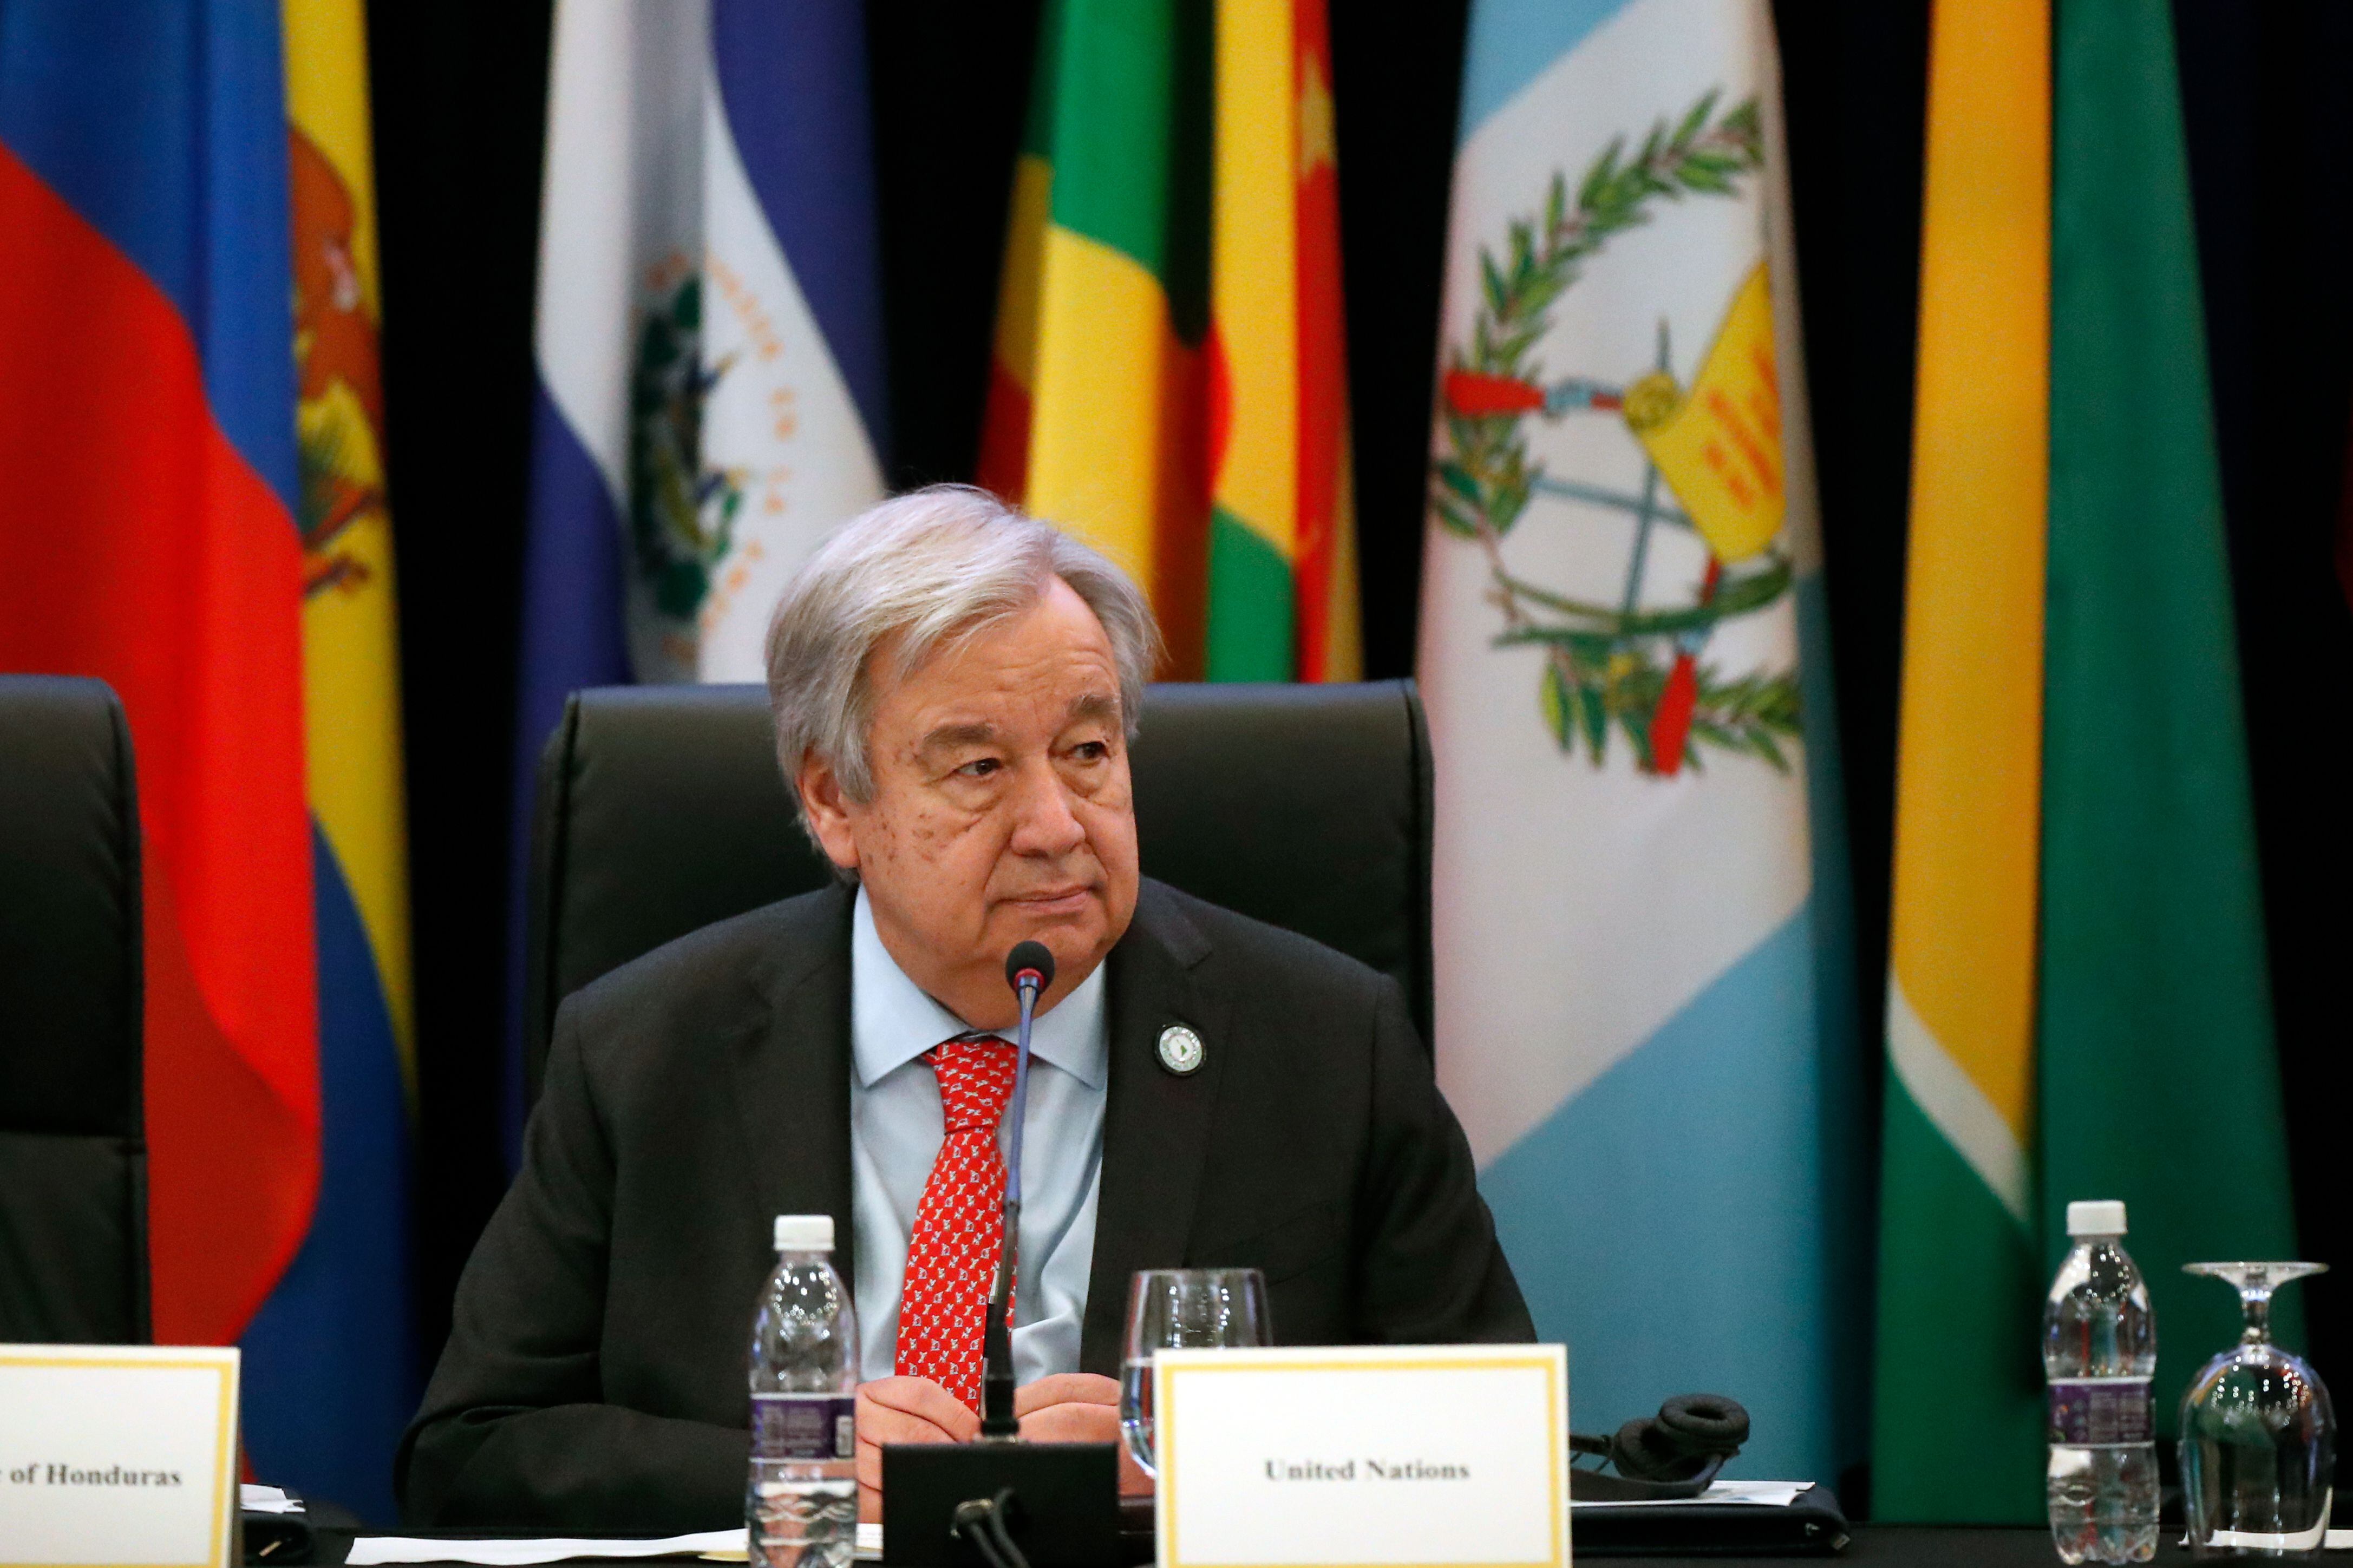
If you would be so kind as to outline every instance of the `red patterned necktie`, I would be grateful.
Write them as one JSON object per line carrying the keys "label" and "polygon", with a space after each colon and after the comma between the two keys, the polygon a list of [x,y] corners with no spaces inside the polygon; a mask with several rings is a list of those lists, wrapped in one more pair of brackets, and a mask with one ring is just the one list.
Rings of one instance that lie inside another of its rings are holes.
{"label": "red patterned necktie", "polygon": [[894,1363],[897,1374],[929,1377],[976,1413],[979,1407],[986,1309],[994,1283],[1002,1237],[1006,1173],[995,1134],[1014,1083],[1017,1054],[1009,1044],[993,1036],[955,1037],[924,1054],[938,1078],[946,1133],[919,1204],[908,1247]]}

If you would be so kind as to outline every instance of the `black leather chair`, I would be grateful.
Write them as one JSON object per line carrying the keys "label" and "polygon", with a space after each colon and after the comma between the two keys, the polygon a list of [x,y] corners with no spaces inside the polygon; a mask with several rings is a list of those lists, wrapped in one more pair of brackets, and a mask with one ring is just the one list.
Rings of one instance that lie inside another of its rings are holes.
{"label": "black leather chair", "polygon": [[142,1117],[141,845],[131,739],[121,702],[102,681],[51,677],[0,676],[0,1342],[137,1343],[151,1338]]}
{"label": "black leather chair", "polygon": [[[1133,761],[1143,870],[1199,897],[1319,940],[1396,977],[1404,987],[1425,1042],[1430,1038],[1431,769],[1422,709],[1409,681],[1344,686],[1162,685],[1150,689]],[[625,962],[700,926],[821,885],[830,873],[799,828],[776,760],[765,689],[753,686],[610,688],[576,692],[542,756],[534,816],[527,924],[526,1080],[534,1100],[557,1004],[574,990]]]}

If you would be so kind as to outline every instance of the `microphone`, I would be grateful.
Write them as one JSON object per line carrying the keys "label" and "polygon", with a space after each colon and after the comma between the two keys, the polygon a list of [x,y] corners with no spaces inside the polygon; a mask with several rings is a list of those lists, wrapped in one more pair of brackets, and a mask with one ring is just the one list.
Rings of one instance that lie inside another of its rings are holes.
{"label": "microphone", "polygon": [[1055,957],[1046,945],[1033,940],[1018,943],[1008,953],[1006,965],[1008,982],[1017,994],[1019,1008],[1017,1034],[1017,1071],[1013,1100],[1014,1119],[1009,1148],[1008,1195],[1017,1210],[1021,1198],[1021,1158],[1026,1115],[1026,1089],[1029,1061],[1029,1039],[1035,1005],[1041,993],[1051,986],[1055,973]]}
{"label": "microphone", "polygon": [[1015,1379],[1009,1341],[1009,1302],[1018,1262],[1023,1140],[1032,1023],[1037,999],[1052,983],[1056,967],[1053,953],[1043,943],[1031,940],[1016,944],[1006,959],[1006,978],[1018,997],[1017,1066],[1011,1109],[1013,1120],[1008,1149],[999,1265],[985,1325],[982,1441],[1010,1441],[1019,1435],[1013,1412]]}

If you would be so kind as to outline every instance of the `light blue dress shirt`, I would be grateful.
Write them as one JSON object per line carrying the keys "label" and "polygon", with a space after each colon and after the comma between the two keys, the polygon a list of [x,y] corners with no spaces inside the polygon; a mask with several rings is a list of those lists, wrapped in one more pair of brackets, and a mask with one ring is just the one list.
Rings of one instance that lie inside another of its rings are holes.
{"label": "light blue dress shirt", "polygon": [[[969,1026],[917,986],[899,967],[878,935],[867,894],[860,889],[854,910],[851,956],[853,1225],[856,1254],[853,1287],[862,1339],[860,1376],[868,1381],[892,1375],[909,1236],[944,1135],[943,1105],[934,1070],[921,1056]],[[1012,1348],[1018,1384],[1077,1370],[1095,1236],[1108,1059],[1104,972],[1101,967],[1033,1025],[1022,1172],[1023,1194]],[[1010,1101],[997,1131],[1000,1151],[1010,1145]]]}

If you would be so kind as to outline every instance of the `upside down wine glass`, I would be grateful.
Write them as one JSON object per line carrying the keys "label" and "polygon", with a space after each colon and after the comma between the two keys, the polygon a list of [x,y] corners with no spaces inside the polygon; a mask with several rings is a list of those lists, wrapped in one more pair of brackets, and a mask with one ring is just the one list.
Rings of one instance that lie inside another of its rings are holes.
{"label": "upside down wine glass", "polygon": [[2269,1332],[2269,1303],[2277,1286],[2325,1269],[2326,1265],[2305,1262],[2211,1262],[2187,1264],[2184,1271],[2221,1279],[2239,1290],[2245,1325],[2238,1344],[2207,1363],[2186,1393],[2181,1413],[2180,1470],[2189,1543],[2195,1556],[2316,1556],[2323,1544],[2332,1505],[2335,1424],[2328,1393],[2307,1363],[2272,1342]]}

